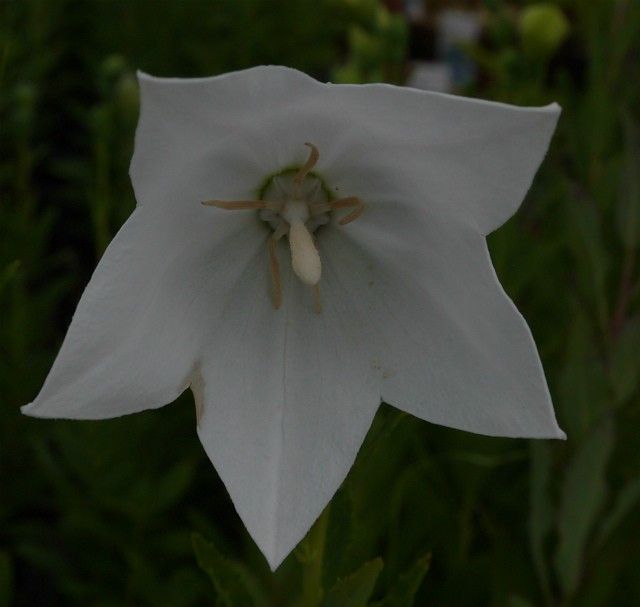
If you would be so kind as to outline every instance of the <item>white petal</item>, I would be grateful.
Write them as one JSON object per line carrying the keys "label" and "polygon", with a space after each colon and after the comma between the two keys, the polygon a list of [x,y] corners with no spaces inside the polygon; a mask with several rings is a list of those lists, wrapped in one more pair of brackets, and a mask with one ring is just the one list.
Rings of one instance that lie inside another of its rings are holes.
{"label": "white petal", "polygon": [[294,83],[321,85],[293,69],[263,67],[211,78],[189,79],[156,78],[139,72],[141,109],[130,172],[139,205],[172,206],[187,198],[241,199],[255,196],[265,177],[296,161],[302,162],[308,150],[304,145],[304,132],[296,131],[291,134],[292,144],[281,136],[291,122],[298,106],[304,106],[306,93]]}
{"label": "white petal", "polygon": [[339,281],[350,294],[348,300],[361,307],[361,315],[377,328],[376,337],[369,337],[369,352],[377,359],[382,381],[382,400],[431,422],[483,434],[516,437],[565,437],[556,422],[540,361],[530,332],[524,320],[500,286],[491,263],[484,238],[468,226],[447,222],[435,216],[427,216],[406,206],[380,203],[370,205],[363,216],[343,231],[329,230],[318,242],[334,267],[340,268]]}
{"label": "white petal", "polygon": [[[558,113],[556,106],[530,110],[382,85],[359,87],[321,84],[293,69],[268,67],[208,79],[174,80],[141,76],[142,107],[131,174],[140,207],[110,246],[81,301],[60,354],[38,399],[24,411],[40,416],[107,417],[165,404],[192,382],[200,405],[199,433],[240,514],[274,568],[305,533],[347,473],[379,403],[381,381],[385,399],[431,421],[491,434],[546,436],[558,434],[539,363],[528,329],[496,282],[481,235],[496,227],[517,208],[545,151]],[[344,195],[360,195],[371,207],[350,229],[351,241],[338,232],[318,244],[326,262],[322,288],[324,313],[315,315],[310,291],[297,281],[285,281],[284,306],[278,313],[270,306],[264,229],[244,216],[198,207],[200,199],[247,199],[267,175],[306,158],[305,140],[316,144],[321,154],[318,171]],[[409,202],[388,207],[392,199]]]}
{"label": "white petal", "polygon": [[189,385],[197,357],[226,307],[232,305],[233,285],[244,277],[244,268],[255,259],[258,250],[263,260],[267,233],[255,220],[214,211],[192,200],[192,207],[169,215],[141,207],[134,212],[106,251],[80,301],[59,354],[40,393],[34,402],[22,408],[23,412],[33,416],[93,419],[113,417],[149,408],[157,408],[173,400]]}
{"label": "white petal", "polygon": [[[206,353],[201,366],[202,384],[195,390],[202,414],[199,426],[200,439],[224,482],[243,521],[274,570],[302,538],[344,479],[367,432],[380,401],[378,381],[362,350],[362,332],[356,310],[344,299],[336,300],[323,291],[323,312],[317,315],[313,310],[312,290],[296,279],[290,281],[290,264],[283,266],[285,291],[282,310],[274,311],[269,300],[256,290],[254,277],[241,283],[236,299],[245,303],[217,337],[215,345]],[[282,247],[281,258],[286,260],[286,250]],[[263,270],[256,267],[256,279]]]}
{"label": "white petal", "polygon": [[326,171],[328,182],[339,186],[342,195],[358,195],[364,200],[375,199],[385,192],[431,213],[439,213],[467,224],[482,234],[487,234],[505,222],[519,207],[546,152],[560,112],[557,103],[541,108],[524,108],[460,97],[380,85],[335,87],[335,95],[344,111],[343,118],[351,125],[330,157]]}
{"label": "white petal", "polygon": [[140,74],[142,106],[131,173],[139,204],[171,204],[179,193],[191,192],[195,186],[209,185],[219,198],[238,198],[242,187],[257,188],[264,176],[306,159],[305,140],[314,143],[320,151],[319,172],[344,195],[358,195],[368,200],[390,179],[412,193],[414,203],[455,216],[485,234],[502,224],[518,208],[548,147],[560,110],[556,103],[542,108],[527,108],[388,85],[324,85],[296,70],[268,65],[211,78],[187,79],[163,79]]}

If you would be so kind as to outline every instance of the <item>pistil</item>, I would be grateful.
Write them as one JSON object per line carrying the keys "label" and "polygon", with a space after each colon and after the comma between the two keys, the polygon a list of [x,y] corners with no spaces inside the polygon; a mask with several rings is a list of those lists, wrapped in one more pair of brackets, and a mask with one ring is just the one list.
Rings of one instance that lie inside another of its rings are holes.
{"label": "pistil", "polygon": [[320,281],[321,275],[321,262],[320,257],[312,236],[304,224],[299,220],[295,220],[290,224],[289,235],[289,241],[291,253],[292,268],[297,277],[303,282],[311,286],[315,285]]}
{"label": "pistil", "polygon": [[333,211],[350,208],[354,209],[338,221],[338,225],[345,225],[357,219],[363,213],[364,205],[358,197],[350,196],[335,200],[317,201],[316,196],[319,188],[307,188],[307,195],[302,194],[306,179],[316,179],[316,187],[318,178],[311,172],[319,159],[319,152],[312,143],[304,143],[311,151],[304,165],[300,168],[286,187],[279,186],[283,200],[208,200],[201,204],[228,210],[259,210],[261,217],[271,225],[274,231],[268,241],[269,264],[273,289],[273,304],[276,309],[280,309],[282,285],[277,250],[278,243],[283,236],[288,236],[293,271],[300,280],[313,288],[314,306],[317,312],[321,312],[319,283],[322,273],[322,263],[313,234],[316,229],[328,221],[327,215]]}

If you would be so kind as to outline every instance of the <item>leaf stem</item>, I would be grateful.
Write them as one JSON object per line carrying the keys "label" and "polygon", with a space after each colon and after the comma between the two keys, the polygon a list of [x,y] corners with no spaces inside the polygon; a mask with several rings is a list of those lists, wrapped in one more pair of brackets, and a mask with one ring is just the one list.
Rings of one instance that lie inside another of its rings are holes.
{"label": "leaf stem", "polygon": [[301,599],[299,605],[306,607],[317,607],[322,601],[324,594],[322,575],[328,525],[330,513],[330,503],[320,516],[310,531],[306,539],[303,549],[298,555],[303,565],[302,586]]}
{"label": "leaf stem", "polygon": [[625,254],[618,291],[617,300],[610,324],[610,331],[611,337],[615,340],[619,335],[624,325],[633,290],[632,285],[635,263],[635,250],[628,249]]}

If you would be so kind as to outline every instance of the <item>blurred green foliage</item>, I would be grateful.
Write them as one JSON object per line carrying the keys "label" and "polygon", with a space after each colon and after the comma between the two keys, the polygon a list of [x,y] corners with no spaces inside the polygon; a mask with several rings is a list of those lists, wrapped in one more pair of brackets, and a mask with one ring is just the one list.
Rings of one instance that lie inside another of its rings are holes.
{"label": "blurred green foliage", "polygon": [[18,407],[34,398],[56,353],[75,304],[99,256],[135,204],[127,174],[137,114],[136,68],[160,75],[209,75],[262,63],[282,63],[337,81],[401,80],[407,27],[373,0],[232,0],[165,2],[0,1],[0,607],[46,605],[215,605],[433,606],[639,605],[640,585],[636,574],[640,532],[640,270],[640,79],[640,4],[634,0],[567,0],[547,3],[484,1],[485,35],[482,43],[467,49],[483,74],[467,94],[532,106],[558,100],[565,109],[550,152],[520,213],[489,238],[493,257],[503,284],[530,323],[539,346],[562,426],[570,437],[566,443],[487,438],[436,427],[382,406],[350,476],[309,535],[274,576],[249,538],[195,436],[193,406],[189,395],[161,410],[103,422],[36,421],[19,415]]}

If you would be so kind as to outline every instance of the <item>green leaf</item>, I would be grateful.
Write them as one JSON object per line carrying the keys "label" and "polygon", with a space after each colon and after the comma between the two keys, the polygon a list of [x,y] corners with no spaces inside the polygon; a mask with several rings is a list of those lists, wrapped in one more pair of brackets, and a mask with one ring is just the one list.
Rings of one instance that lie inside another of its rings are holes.
{"label": "green leaf", "polygon": [[559,530],[560,538],[555,563],[561,585],[566,596],[571,596],[577,587],[583,568],[587,543],[597,517],[602,508],[606,495],[605,473],[614,442],[614,432],[612,422],[607,418],[589,434],[579,447],[567,468],[564,481],[559,520]]}
{"label": "green leaf", "polygon": [[13,577],[13,570],[10,555],[6,552],[2,551],[0,554],[0,607],[9,607],[12,603],[11,599],[12,595]]}
{"label": "green leaf", "polygon": [[192,533],[192,542],[198,565],[208,575],[214,586],[218,597],[219,603],[225,607],[243,606],[244,607],[266,605],[267,601],[263,592],[258,583],[243,565],[235,561],[222,556],[211,542],[207,541],[200,533]]}
{"label": "green leaf", "polygon": [[181,499],[189,489],[195,473],[195,462],[191,460],[179,462],[167,470],[165,474],[156,479],[155,491],[149,493],[153,496],[153,500],[149,505],[150,511],[159,512],[169,509]]}
{"label": "green leaf", "polygon": [[591,195],[579,186],[568,187],[564,201],[568,215],[567,220],[571,228],[567,234],[574,258],[576,275],[579,287],[584,297],[588,297],[594,309],[601,330],[606,330],[609,315],[607,299],[607,276],[611,261],[611,254],[605,243],[603,232],[604,221],[601,211]]}
{"label": "green leaf", "polygon": [[415,597],[426,574],[430,566],[431,560],[431,554],[429,553],[418,559],[408,571],[399,577],[385,598],[380,602],[375,603],[374,607],[412,607],[414,604]]}
{"label": "green leaf", "polygon": [[580,442],[606,410],[606,403],[608,395],[608,382],[594,340],[593,332],[589,322],[577,305],[574,309],[574,317],[568,329],[565,358],[559,379],[558,392],[558,401],[562,424],[570,439]]}
{"label": "green leaf", "polygon": [[636,249],[640,242],[640,182],[638,178],[640,171],[640,133],[637,126],[630,117],[626,116],[623,122],[626,142],[619,177],[619,184],[616,209],[616,225],[619,237],[625,249],[630,250]]}
{"label": "green leaf", "polygon": [[323,561],[323,587],[327,587],[340,576],[355,568],[362,560],[358,560],[350,566],[351,539],[353,520],[353,511],[352,497],[348,487],[344,487],[331,499],[331,511],[326,536],[325,555]]}
{"label": "green leaf", "polygon": [[5,266],[0,272],[0,294],[4,289],[13,279],[17,274],[20,269],[20,265],[21,265],[19,260],[14,260]]}
{"label": "green leaf", "polygon": [[636,317],[626,322],[616,342],[611,356],[610,367],[610,374],[611,386],[617,403],[622,404],[634,395],[640,382],[640,317]]}
{"label": "green leaf", "polygon": [[377,579],[383,567],[383,561],[379,557],[366,563],[355,572],[347,577],[338,580],[327,594],[322,604],[322,607],[365,607],[373,591]]}
{"label": "green leaf", "polygon": [[544,554],[544,542],[552,527],[554,511],[549,494],[550,475],[552,462],[551,453],[551,448],[548,443],[536,441],[531,443],[530,497],[529,531],[530,547],[535,568],[544,596],[549,599],[551,595],[546,561]]}
{"label": "green leaf", "polygon": [[603,518],[600,525],[596,541],[596,546],[601,546],[622,522],[627,515],[633,510],[637,502],[640,501],[640,475],[627,483],[619,492],[612,508]]}

